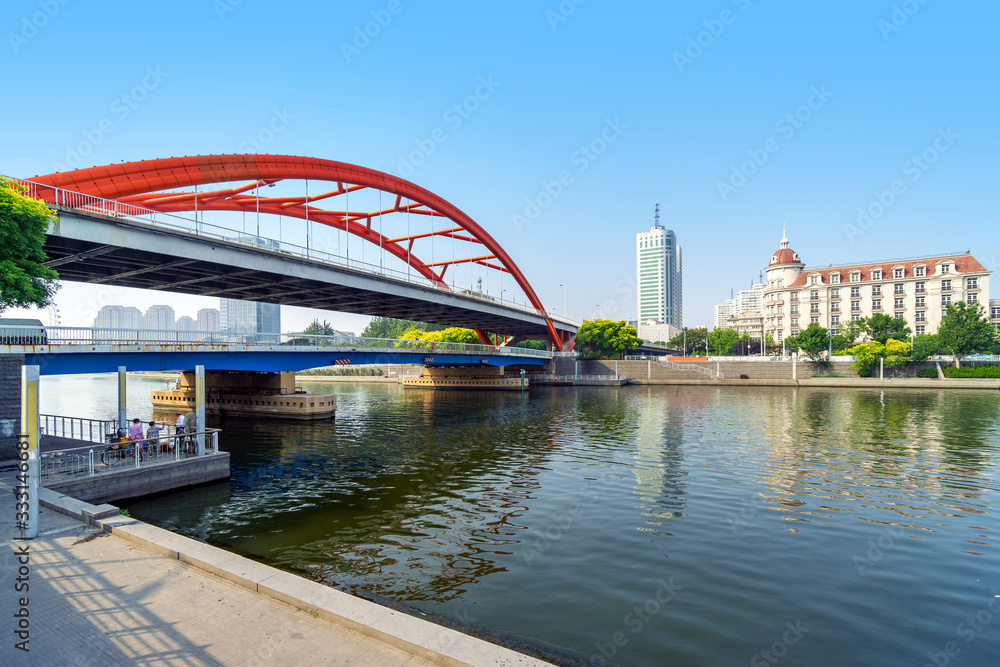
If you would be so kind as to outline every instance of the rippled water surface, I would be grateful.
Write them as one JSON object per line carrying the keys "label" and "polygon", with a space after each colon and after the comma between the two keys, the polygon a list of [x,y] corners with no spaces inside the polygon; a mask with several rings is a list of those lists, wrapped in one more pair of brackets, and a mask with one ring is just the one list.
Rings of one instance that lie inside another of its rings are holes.
{"label": "rippled water surface", "polygon": [[535,645],[548,655],[584,664],[661,665],[925,665],[1000,665],[1000,571],[997,458],[1000,451],[1000,393],[981,391],[889,391],[711,387],[533,388],[529,394],[405,391],[395,385],[327,385],[309,387],[339,394],[336,421],[319,423],[223,420],[222,447],[232,452],[232,482],[132,504],[132,515],[245,552],[338,588],[393,599],[434,617]]}

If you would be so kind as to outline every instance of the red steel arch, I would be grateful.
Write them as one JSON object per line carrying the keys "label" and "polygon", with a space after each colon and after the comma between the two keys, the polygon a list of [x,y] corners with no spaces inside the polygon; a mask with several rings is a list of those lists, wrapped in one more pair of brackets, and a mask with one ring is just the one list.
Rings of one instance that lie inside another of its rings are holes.
{"label": "red steel arch", "polygon": [[[458,261],[475,263],[511,274],[534,308],[544,315],[545,308],[523,274],[512,259],[488,232],[460,209],[443,198],[409,181],[365,167],[331,160],[296,156],[248,154],[176,157],[107,165],[34,177],[33,182],[104,198],[113,199],[162,212],[215,211],[257,211],[305,219],[346,231],[386,250],[412,267],[430,281],[444,285],[444,273],[453,262],[425,263],[411,253],[414,240],[427,234],[388,239],[371,228],[372,218],[382,214],[407,212],[415,214],[447,218],[458,227],[430,233],[483,245],[490,253]],[[396,195],[395,204],[389,209],[370,212],[335,211],[314,207],[313,202],[345,194],[363,188],[372,188]],[[338,184],[336,189],[309,197],[271,198],[250,196],[241,193],[286,179],[324,181]],[[254,179],[249,185],[206,192],[164,192],[173,189],[247,180]],[[550,317],[543,315],[555,349],[561,350],[564,344]],[[36,192],[42,199],[53,200],[53,193],[40,186]],[[482,332],[478,332],[485,343],[489,342]],[[401,205],[403,197],[412,203]]]}

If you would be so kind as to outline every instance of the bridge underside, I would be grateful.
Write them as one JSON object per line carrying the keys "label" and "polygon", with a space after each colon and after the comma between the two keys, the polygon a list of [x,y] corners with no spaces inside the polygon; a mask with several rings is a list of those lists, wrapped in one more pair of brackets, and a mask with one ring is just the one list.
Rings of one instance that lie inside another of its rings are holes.
{"label": "bridge underside", "polygon": [[[246,300],[419,321],[547,340],[546,319],[534,312],[520,312],[480,299],[419,284],[323,263],[281,253],[256,249],[236,240],[210,241],[180,232],[167,233],[151,226],[99,216],[83,216],[71,210],[62,210],[57,230],[47,236],[45,251],[50,260],[46,264],[59,272],[61,280]],[[577,328],[556,327],[569,338]]]}

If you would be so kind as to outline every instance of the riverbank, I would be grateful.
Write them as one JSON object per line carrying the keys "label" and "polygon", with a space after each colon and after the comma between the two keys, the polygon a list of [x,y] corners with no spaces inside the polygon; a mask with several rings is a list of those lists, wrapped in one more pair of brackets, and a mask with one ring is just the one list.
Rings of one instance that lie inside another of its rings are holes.
{"label": "riverbank", "polygon": [[996,390],[1000,389],[1000,379],[955,379],[893,378],[830,377],[816,377],[793,380],[789,379],[722,379],[716,380],[700,377],[680,379],[629,379],[629,384],[644,385],[693,385],[726,386],[767,386],[864,388],[873,389],[914,389],[918,388],[937,389],[963,389]]}
{"label": "riverbank", "polygon": [[[235,665],[258,664],[303,664],[322,656],[331,665],[363,664],[416,667],[435,665],[514,665],[541,666],[547,663],[327,587],[298,576],[119,514],[113,505],[95,506],[42,489],[39,538],[28,542],[13,542],[12,471],[0,476],[0,497],[5,498],[0,523],[11,549],[5,550],[2,569],[12,582],[17,572],[17,546],[30,549],[30,646],[32,664],[63,664],[84,659],[96,664],[150,662]],[[18,664],[26,657],[8,641],[0,649],[1,664]],[[17,609],[4,610],[10,619]]]}

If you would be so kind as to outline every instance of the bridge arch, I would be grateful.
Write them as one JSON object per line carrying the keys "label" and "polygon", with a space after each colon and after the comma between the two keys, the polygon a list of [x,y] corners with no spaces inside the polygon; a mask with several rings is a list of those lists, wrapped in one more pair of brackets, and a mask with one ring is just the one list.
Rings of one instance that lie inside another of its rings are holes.
{"label": "bridge arch", "polygon": [[[563,342],[541,301],[512,258],[488,232],[463,211],[440,196],[407,180],[377,170],[338,161],[298,156],[249,154],[175,157],[107,165],[34,177],[39,197],[53,202],[54,190],[46,192],[45,185],[122,202],[166,213],[201,211],[254,211],[297,218],[339,229],[375,245],[406,263],[427,280],[446,288],[445,272],[452,264],[470,262],[511,275],[530,303],[545,319],[549,335],[556,349],[561,351]],[[449,262],[427,263],[412,252],[414,240],[424,235],[387,238],[372,227],[372,218],[391,213],[407,213],[448,219],[456,227],[432,231],[431,235],[450,237],[482,246],[487,253]],[[396,196],[392,207],[373,211],[329,210],[313,203],[334,198],[366,187]],[[258,188],[285,180],[301,180],[335,183],[337,188],[318,194],[298,197],[260,197]],[[242,181],[253,179],[249,184],[211,191],[175,192],[176,189]],[[477,330],[483,341],[488,343],[485,333]],[[256,188],[258,196],[244,194]]]}

